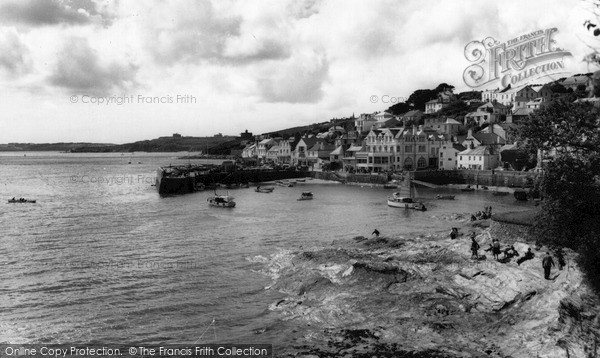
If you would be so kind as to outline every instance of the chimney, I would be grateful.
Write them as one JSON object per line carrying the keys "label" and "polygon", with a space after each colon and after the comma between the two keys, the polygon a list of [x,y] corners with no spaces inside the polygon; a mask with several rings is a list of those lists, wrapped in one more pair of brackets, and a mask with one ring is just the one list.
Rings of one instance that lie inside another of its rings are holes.
{"label": "chimney", "polygon": [[412,134],[415,135],[416,135],[416,127],[413,123]]}
{"label": "chimney", "polygon": [[469,129],[468,131],[467,138],[471,138],[472,136],[472,129]]}
{"label": "chimney", "polygon": [[422,131],[423,129],[423,125],[419,125],[418,127],[418,131]]}

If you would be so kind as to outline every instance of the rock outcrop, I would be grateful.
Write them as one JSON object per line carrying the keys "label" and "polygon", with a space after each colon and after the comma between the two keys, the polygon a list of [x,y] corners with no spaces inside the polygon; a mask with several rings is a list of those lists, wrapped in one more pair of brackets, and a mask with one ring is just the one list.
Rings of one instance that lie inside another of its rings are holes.
{"label": "rock outcrop", "polygon": [[[273,275],[275,283],[269,288],[286,294],[286,298],[272,304],[269,309],[278,313],[282,319],[294,321],[302,334],[282,356],[427,357],[587,357],[595,348],[594,338],[600,324],[599,303],[582,282],[582,274],[574,263],[574,254],[566,250],[568,265],[563,270],[553,269],[552,280],[544,280],[541,264],[542,251],[534,251],[537,257],[518,265],[515,258],[499,262],[491,259],[491,254],[482,251],[487,259],[471,260],[470,239],[465,235],[456,240],[450,240],[445,233],[412,239],[392,238],[367,239],[359,237],[327,247],[278,255],[266,264],[266,271]],[[488,247],[492,239],[489,228],[478,230],[477,239],[482,248]],[[522,256],[529,245],[515,241],[514,247]]]}

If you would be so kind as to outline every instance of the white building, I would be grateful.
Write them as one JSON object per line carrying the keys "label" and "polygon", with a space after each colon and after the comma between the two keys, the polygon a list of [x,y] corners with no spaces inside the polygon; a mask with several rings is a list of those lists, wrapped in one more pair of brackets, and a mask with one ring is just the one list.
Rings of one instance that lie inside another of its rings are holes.
{"label": "white building", "polygon": [[486,146],[480,146],[475,148],[470,148],[458,153],[457,168],[462,169],[487,170],[497,168],[499,161],[498,153],[490,147]]}
{"label": "white building", "polygon": [[458,157],[458,153],[467,150],[463,145],[456,143],[449,142],[442,145],[439,152],[439,169],[446,170],[453,170],[457,169]]}

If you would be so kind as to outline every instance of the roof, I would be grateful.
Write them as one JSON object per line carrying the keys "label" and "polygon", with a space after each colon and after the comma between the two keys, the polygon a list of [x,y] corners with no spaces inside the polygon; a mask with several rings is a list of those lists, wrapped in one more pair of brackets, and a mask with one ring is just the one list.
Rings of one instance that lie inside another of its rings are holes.
{"label": "roof", "polygon": [[562,81],[561,84],[564,85],[588,84],[586,83],[591,79],[587,76],[583,75],[581,76],[575,76],[569,77]]}
{"label": "roof", "polygon": [[483,145],[483,146],[493,144],[505,144],[505,140],[495,133],[484,133],[478,132],[480,133],[473,134],[473,137]]}
{"label": "roof", "polygon": [[267,144],[273,140],[271,139],[265,139],[261,141],[260,140],[259,144]]}
{"label": "roof", "polygon": [[461,152],[467,149],[466,147],[459,143],[452,143],[452,147],[456,150],[460,152]]}
{"label": "roof", "polygon": [[445,122],[445,124],[456,124],[460,125],[461,123],[452,118],[447,118]]}
{"label": "roof", "polygon": [[343,148],[344,147],[340,146],[335,149],[335,150],[330,153],[330,155],[342,155],[343,153]]}
{"label": "roof", "polygon": [[391,127],[396,126],[402,123],[402,122],[394,118],[388,120],[383,123],[382,127]]}
{"label": "roof", "polygon": [[459,155],[488,155],[493,154],[493,150],[490,147],[482,145],[472,149],[467,149],[459,153]]}
{"label": "roof", "polygon": [[421,115],[421,117],[424,113],[420,110],[411,110],[413,111],[406,112],[406,113],[401,116],[404,117],[410,117],[418,115]]}
{"label": "roof", "polygon": [[306,144],[307,148],[310,148],[314,146],[319,140],[319,139],[314,137],[308,138],[305,137],[300,139],[302,141]]}
{"label": "roof", "polygon": [[326,144],[321,147],[321,143],[316,143],[307,151],[325,151],[330,152],[334,150],[336,148],[335,145],[327,144]]}
{"label": "roof", "polygon": [[514,115],[519,116],[525,116],[530,114],[531,112],[531,110],[527,108],[520,108],[516,110],[512,113],[513,117]]}
{"label": "roof", "polygon": [[355,145],[351,145],[351,147],[345,151],[350,152],[357,152],[361,150],[362,148],[362,144],[361,146]]}
{"label": "roof", "polygon": [[488,107],[504,109],[509,108],[501,103],[497,102],[486,102],[486,103],[478,107],[478,109],[483,107],[487,108]]}
{"label": "roof", "polygon": [[466,114],[465,117],[477,116],[486,115],[491,115],[491,113],[483,111],[477,111],[475,112],[471,112]]}

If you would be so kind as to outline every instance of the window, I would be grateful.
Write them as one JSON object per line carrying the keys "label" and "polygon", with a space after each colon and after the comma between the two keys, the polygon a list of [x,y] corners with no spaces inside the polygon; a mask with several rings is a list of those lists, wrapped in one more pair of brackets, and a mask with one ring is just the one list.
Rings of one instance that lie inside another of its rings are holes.
{"label": "window", "polygon": [[412,146],[407,146],[409,145],[405,146],[405,152],[408,153],[412,153]]}
{"label": "window", "polygon": [[412,158],[408,157],[410,158],[406,158],[404,162],[404,168],[407,170],[412,170],[413,166],[413,162]]}
{"label": "window", "polygon": [[426,146],[422,145],[419,145],[418,150],[418,151],[422,153],[422,152],[426,152]]}
{"label": "window", "polygon": [[427,163],[425,159],[426,158],[420,157],[418,160],[417,164],[418,168],[425,168],[427,165]]}
{"label": "window", "polygon": [[452,158],[448,158],[448,161],[452,161]]}

